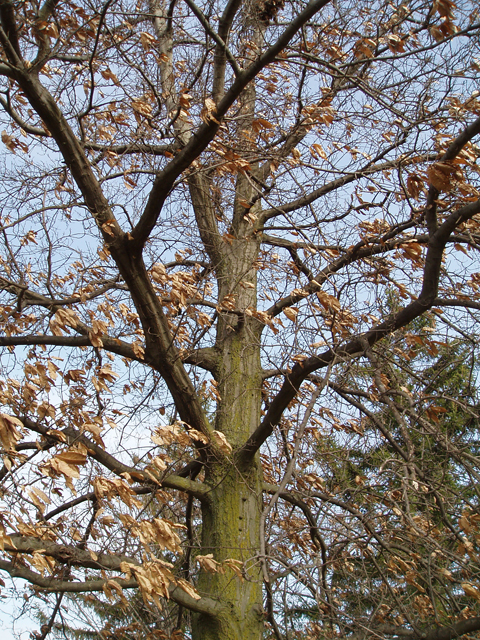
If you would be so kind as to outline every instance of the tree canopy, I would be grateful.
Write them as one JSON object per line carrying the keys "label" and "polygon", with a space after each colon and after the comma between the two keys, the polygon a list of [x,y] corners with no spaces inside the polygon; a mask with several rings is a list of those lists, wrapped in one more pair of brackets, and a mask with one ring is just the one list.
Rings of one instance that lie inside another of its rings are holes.
{"label": "tree canopy", "polygon": [[479,134],[480,11],[474,0],[360,0],[239,0],[195,2],[191,0],[0,0],[0,95],[2,139],[0,218],[1,475],[0,571],[49,609],[37,639],[53,634],[69,606],[110,601],[110,619],[101,636],[208,640],[417,638],[443,640],[480,633],[480,539],[477,365],[480,227]]}

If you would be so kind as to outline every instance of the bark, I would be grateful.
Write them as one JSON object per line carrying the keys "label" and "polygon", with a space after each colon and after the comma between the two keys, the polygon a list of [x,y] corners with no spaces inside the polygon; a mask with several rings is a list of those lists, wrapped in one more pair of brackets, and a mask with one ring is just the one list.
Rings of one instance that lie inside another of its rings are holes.
{"label": "bark", "polygon": [[[199,592],[209,598],[221,598],[227,606],[225,612],[213,619],[200,613],[195,619],[194,640],[211,640],[222,638],[249,640],[259,640],[263,631],[262,586],[260,564],[257,558],[260,548],[260,517],[262,510],[262,471],[258,455],[251,458],[246,465],[238,466],[230,459],[211,461],[206,470],[206,484],[210,487],[209,500],[202,503],[202,555],[212,554],[217,562],[232,558],[244,563],[244,580],[239,580],[228,567],[225,573],[200,574]],[[261,400],[261,373],[259,332],[258,323],[247,316],[226,313],[221,316],[218,326],[216,347],[219,354],[216,377],[220,399],[217,405],[215,429],[224,433],[234,450],[242,445],[260,422]],[[236,307],[240,311],[256,304],[256,274],[254,265],[258,252],[258,243],[252,239],[233,240],[225,249],[219,298],[230,292],[236,294]]]}
{"label": "bark", "polygon": [[260,640],[263,628],[262,597],[262,584],[259,564],[256,558],[259,550],[259,516],[261,512],[262,494],[260,480],[260,469],[257,459],[241,472],[228,460],[222,465],[216,464],[208,474],[206,482],[211,488],[211,501],[202,505],[202,555],[212,554],[218,563],[232,557],[245,563],[244,576],[243,580],[238,577],[227,567],[224,573],[200,573],[198,585],[199,593],[204,597],[216,599],[220,598],[225,607],[220,615],[213,617],[203,614],[194,617],[193,636],[194,640],[217,640],[221,638],[232,640]]}

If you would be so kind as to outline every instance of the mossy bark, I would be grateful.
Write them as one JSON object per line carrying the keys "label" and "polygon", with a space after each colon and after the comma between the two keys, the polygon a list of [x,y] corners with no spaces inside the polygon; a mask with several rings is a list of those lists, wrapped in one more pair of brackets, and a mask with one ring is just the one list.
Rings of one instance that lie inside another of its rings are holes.
{"label": "mossy bark", "polygon": [[259,515],[261,511],[261,486],[258,466],[254,464],[247,472],[242,473],[233,466],[218,466],[209,478],[209,483],[212,487],[211,502],[203,508],[202,543],[202,556],[211,552],[218,563],[230,558],[244,562],[244,576],[241,580],[230,568],[225,567],[225,573],[201,573],[198,584],[199,594],[221,600],[225,608],[224,613],[215,618],[199,614],[194,621],[193,636],[194,640],[261,640],[264,619],[262,611],[262,586],[260,568],[257,556],[259,549]]}
{"label": "mossy bark", "polygon": [[[264,623],[261,568],[258,556],[260,548],[259,527],[262,508],[262,471],[258,454],[241,469],[234,463],[234,454],[228,459],[211,461],[207,467],[205,482],[211,487],[210,500],[202,506],[202,555],[212,553],[217,563],[232,558],[243,562],[244,575],[242,580],[227,566],[224,573],[201,573],[198,585],[200,594],[221,600],[226,607],[224,615],[215,618],[199,615],[194,619],[193,640],[261,640]],[[259,423],[261,412],[261,389],[260,334],[258,322],[240,311],[256,305],[256,275],[254,264],[258,248],[254,241],[243,240],[232,243],[230,258],[226,263],[219,298],[234,292],[237,312],[233,314],[223,314],[219,322],[216,345],[219,355],[218,371],[216,375],[220,397],[217,408],[215,428],[225,434],[234,451],[244,443]]]}

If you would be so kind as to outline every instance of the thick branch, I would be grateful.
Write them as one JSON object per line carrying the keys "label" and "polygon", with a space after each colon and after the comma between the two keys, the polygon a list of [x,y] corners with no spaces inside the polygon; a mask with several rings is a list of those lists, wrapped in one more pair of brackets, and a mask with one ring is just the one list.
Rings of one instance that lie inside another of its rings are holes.
{"label": "thick branch", "polygon": [[385,624],[375,628],[375,633],[396,636],[404,638],[410,638],[413,640],[452,640],[468,633],[472,633],[476,631],[480,630],[480,617],[474,617],[472,618],[458,621],[447,626],[433,626],[425,631],[414,631],[410,629]]}
{"label": "thick branch", "polygon": [[219,233],[214,208],[210,191],[210,185],[207,177],[200,170],[196,170],[188,176],[188,181],[190,194],[198,228],[202,241],[215,269],[217,269],[223,260],[223,250],[222,252],[223,241]]}
{"label": "thick branch", "polygon": [[[109,579],[93,580],[85,582],[72,582],[51,577],[45,577],[16,562],[11,562],[0,560],[0,569],[9,573],[11,577],[23,579],[47,592],[60,593],[58,592],[81,593],[97,591],[102,591]],[[210,598],[203,598],[196,600],[189,595],[179,587],[172,584],[169,587],[169,596],[175,602],[194,612],[201,613],[212,616],[218,615],[222,609],[222,605],[218,602]],[[134,579],[126,580],[121,578],[115,577],[115,581],[124,589],[138,588],[138,582]],[[132,560],[132,564],[138,564]]]}
{"label": "thick branch", "polygon": [[42,21],[48,20],[48,19],[52,14],[56,6],[60,0],[45,0],[44,4],[41,7],[38,13],[38,19]]}
{"label": "thick branch", "polygon": [[183,360],[185,363],[194,365],[213,373],[217,370],[219,362],[219,355],[217,351],[214,347],[204,347],[196,350],[186,356]]}
{"label": "thick branch", "polygon": [[[73,337],[65,336],[33,335],[27,335],[23,336],[14,336],[0,337],[0,346],[43,345],[70,347],[79,347],[92,346],[91,339],[87,336],[77,336]],[[136,356],[134,351],[130,344],[115,338],[111,338],[104,335],[102,336],[103,348],[108,351],[129,359],[144,363],[143,359]]]}
{"label": "thick branch", "polygon": [[281,418],[288,405],[295,396],[304,380],[313,372],[327,366],[335,359],[348,359],[364,352],[365,345],[371,346],[387,335],[406,325],[432,307],[437,296],[443,253],[450,235],[456,226],[480,212],[480,199],[452,212],[430,240],[426,256],[422,289],[418,298],[386,320],[348,343],[342,348],[329,350],[320,355],[311,357],[295,365],[268,409],[263,421],[250,437],[237,455],[240,464],[248,461],[271,434]]}
{"label": "thick branch", "polygon": [[[241,0],[229,0],[219,21],[218,36],[221,40],[217,45],[215,49],[213,78],[212,97],[215,103],[219,101],[223,95],[224,91],[225,75],[226,61],[229,53],[227,49],[228,39],[229,34],[233,20],[238,10],[242,3]],[[237,66],[236,70],[237,76],[239,70]]]}
{"label": "thick branch", "polygon": [[[0,19],[3,30],[10,46],[18,59],[21,59],[21,54],[19,44],[15,19],[15,15],[13,3],[9,0],[0,0]],[[6,48],[7,56],[9,52],[7,47]]]}
{"label": "thick branch", "polygon": [[8,536],[8,540],[5,544],[4,550],[10,553],[14,553],[31,554],[40,552],[53,558],[60,563],[100,570],[101,569],[113,571],[119,571],[121,562],[127,562],[138,565],[137,561],[129,557],[113,554],[99,553],[94,561],[89,551],[73,546],[60,544],[46,540],[19,534],[13,534]]}
{"label": "thick branch", "polygon": [[434,301],[433,306],[438,307],[457,307],[473,309],[480,310],[480,301],[461,299],[440,298],[436,298]]}
{"label": "thick branch", "polygon": [[[447,162],[453,160],[471,139],[480,133],[480,115],[474,122],[464,129],[450,145],[445,153],[436,159],[437,162]],[[437,200],[440,193],[436,187],[430,184],[425,209],[425,218],[430,236],[433,235],[437,229]]]}

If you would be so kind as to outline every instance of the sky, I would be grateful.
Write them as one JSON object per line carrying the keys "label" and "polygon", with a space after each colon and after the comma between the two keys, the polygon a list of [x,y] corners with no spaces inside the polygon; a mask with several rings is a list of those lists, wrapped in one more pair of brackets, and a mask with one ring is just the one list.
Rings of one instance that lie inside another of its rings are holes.
{"label": "sky", "polygon": [[[2,589],[2,594],[0,597],[0,636],[1,640],[29,640],[30,634],[33,630],[38,630],[39,624],[28,618],[28,615],[23,615],[19,618],[15,619],[18,614],[19,605],[22,606],[24,602],[15,602],[15,598],[5,594],[6,590]],[[22,598],[19,593],[17,598]]]}

